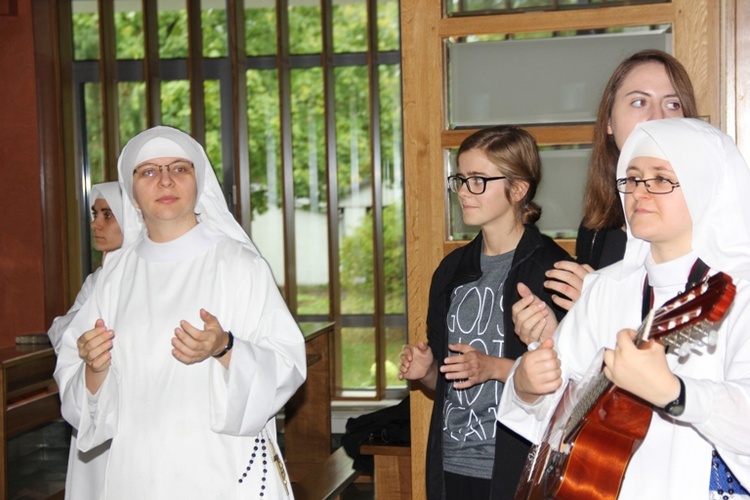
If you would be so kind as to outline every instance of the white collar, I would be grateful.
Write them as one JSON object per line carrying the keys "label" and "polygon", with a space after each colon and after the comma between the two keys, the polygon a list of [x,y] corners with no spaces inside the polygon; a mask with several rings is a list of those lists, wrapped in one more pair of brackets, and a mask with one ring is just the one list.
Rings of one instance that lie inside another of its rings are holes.
{"label": "white collar", "polygon": [[650,254],[646,260],[645,265],[648,277],[649,284],[655,288],[670,288],[675,287],[684,288],[691,270],[697,259],[695,252],[690,253],[664,263],[655,263]]}
{"label": "white collar", "polygon": [[145,260],[153,262],[174,262],[186,260],[202,255],[225,236],[214,231],[206,223],[200,223],[176,239],[167,242],[159,243],[153,241],[144,235],[136,244],[136,254]]}

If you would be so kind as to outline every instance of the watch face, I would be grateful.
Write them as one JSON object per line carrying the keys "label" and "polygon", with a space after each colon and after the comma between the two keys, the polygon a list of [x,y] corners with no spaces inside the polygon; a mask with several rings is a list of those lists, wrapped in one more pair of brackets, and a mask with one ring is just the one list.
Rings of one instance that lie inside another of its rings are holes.
{"label": "watch face", "polygon": [[665,412],[670,415],[673,416],[678,416],[682,415],[685,409],[685,408],[684,404],[678,403],[676,404],[672,404],[665,408]]}

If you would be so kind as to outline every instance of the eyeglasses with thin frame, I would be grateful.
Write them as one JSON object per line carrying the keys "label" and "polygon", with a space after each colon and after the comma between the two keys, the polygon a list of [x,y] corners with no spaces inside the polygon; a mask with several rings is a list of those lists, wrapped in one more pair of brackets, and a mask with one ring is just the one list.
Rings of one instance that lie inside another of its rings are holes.
{"label": "eyeglasses with thin frame", "polygon": [[133,170],[134,177],[146,178],[146,179],[158,177],[161,173],[162,169],[165,168],[173,177],[179,177],[189,175],[193,173],[194,169],[193,163],[185,160],[178,160],[168,164],[162,165],[154,163],[145,163],[140,165]]}
{"label": "eyeglasses with thin frame", "polygon": [[643,184],[647,192],[654,194],[670,194],[675,188],[680,187],[680,182],[672,182],[672,181],[663,177],[658,177],[646,179],[640,179],[630,175],[629,177],[617,179],[616,187],[619,192],[626,194],[633,193],[637,188],[639,184]]}
{"label": "eyeglasses with thin frame", "polygon": [[449,188],[452,192],[457,193],[461,190],[461,186],[465,184],[470,193],[477,195],[483,194],[486,190],[487,182],[497,180],[505,179],[508,178],[504,176],[492,177],[475,176],[465,177],[454,175],[447,178]]}

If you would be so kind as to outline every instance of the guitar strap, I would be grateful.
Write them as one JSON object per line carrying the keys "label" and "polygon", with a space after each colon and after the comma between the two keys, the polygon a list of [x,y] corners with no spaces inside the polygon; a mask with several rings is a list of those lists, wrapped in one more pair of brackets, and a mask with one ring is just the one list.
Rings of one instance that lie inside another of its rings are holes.
{"label": "guitar strap", "polygon": [[[685,291],[695,286],[706,278],[709,268],[699,257],[693,265],[689,274],[685,289]],[[643,288],[642,311],[642,319],[645,319],[649,312],[653,307],[653,303],[654,299],[652,287],[650,285],[648,279],[648,275],[645,276]]]}

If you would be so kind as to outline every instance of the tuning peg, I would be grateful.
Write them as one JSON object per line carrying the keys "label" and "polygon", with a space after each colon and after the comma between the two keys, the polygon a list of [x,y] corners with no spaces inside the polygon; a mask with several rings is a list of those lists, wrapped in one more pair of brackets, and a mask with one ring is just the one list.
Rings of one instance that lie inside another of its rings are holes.
{"label": "tuning peg", "polygon": [[718,333],[716,330],[712,330],[708,335],[707,340],[707,344],[712,347],[716,346],[718,341]]}
{"label": "tuning peg", "polygon": [[678,354],[680,358],[685,357],[690,353],[691,349],[691,345],[689,342],[685,342],[680,345],[678,349]]}

